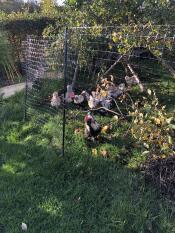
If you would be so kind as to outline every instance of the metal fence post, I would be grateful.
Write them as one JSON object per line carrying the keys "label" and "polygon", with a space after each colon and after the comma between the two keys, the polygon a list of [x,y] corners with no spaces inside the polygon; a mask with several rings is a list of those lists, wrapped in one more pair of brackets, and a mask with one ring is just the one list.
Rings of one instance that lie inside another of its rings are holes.
{"label": "metal fence post", "polygon": [[28,79],[26,75],[25,86],[25,96],[24,109],[24,121],[26,121],[27,117],[27,101],[28,87]]}
{"label": "metal fence post", "polygon": [[64,157],[65,153],[65,137],[66,121],[66,102],[65,97],[66,99],[67,82],[67,60],[68,44],[67,42],[68,38],[68,30],[66,26],[64,34],[64,96],[63,113],[63,136],[62,140],[63,138],[62,145],[62,154]]}
{"label": "metal fence post", "polygon": [[[24,104],[24,121],[28,120],[27,119],[27,105],[28,89],[28,67],[29,63],[28,65],[29,60],[28,62],[29,51],[24,50],[23,53],[24,51],[25,57],[25,69],[24,67],[25,71],[25,77],[26,75],[25,82],[25,89]],[[30,44],[30,38],[28,35],[26,41],[27,45]]]}

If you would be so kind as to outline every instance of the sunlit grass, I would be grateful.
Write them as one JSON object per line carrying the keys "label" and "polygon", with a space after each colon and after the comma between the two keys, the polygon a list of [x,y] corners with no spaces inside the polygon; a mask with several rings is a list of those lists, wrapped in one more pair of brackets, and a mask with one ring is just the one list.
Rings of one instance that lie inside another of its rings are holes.
{"label": "sunlit grass", "polygon": [[[61,116],[57,115],[47,120],[45,124],[36,124],[41,115],[35,116],[26,122],[23,122],[23,94],[18,95],[6,101],[1,105],[0,110],[5,112],[5,116],[1,111],[0,120],[1,118],[0,128],[1,132],[0,139],[0,191],[1,195],[0,202],[0,225],[4,227],[4,232],[17,233],[21,231],[20,226],[23,221],[28,225],[29,232],[34,233],[38,232],[47,233],[70,233],[74,232],[113,233],[144,233],[148,232],[161,233],[169,233],[175,231],[174,215],[175,213],[174,209],[167,201],[160,197],[159,192],[151,184],[146,184],[143,176],[134,170],[140,162],[140,155],[138,150],[129,151],[125,146],[129,144],[129,138],[124,135],[128,126],[126,122],[113,122],[113,127],[109,135],[102,135],[106,139],[102,142],[89,145],[84,139],[83,134],[83,122],[84,114],[82,113],[75,119],[68,121],[66,136],[66,152],[65,157],[61,156]],[[110,122],[111,117],[103,117],[96,115],[97,120],[104,125]],[[105,158],[99,154],[102,149],[108,150],[110,155],[109,158]],[[98,152],[97,156],[93,156],[92,149],[96,148]],[[75,134],[74,132],[77,127],[81,128],[80,134]],[[125,158],[127,152],[127,158],[124,164],[121,163]],[[17,106],[13,108],[13,102],[16,102]],[[112,135],[112,139],[107,140],[110,135]]]}

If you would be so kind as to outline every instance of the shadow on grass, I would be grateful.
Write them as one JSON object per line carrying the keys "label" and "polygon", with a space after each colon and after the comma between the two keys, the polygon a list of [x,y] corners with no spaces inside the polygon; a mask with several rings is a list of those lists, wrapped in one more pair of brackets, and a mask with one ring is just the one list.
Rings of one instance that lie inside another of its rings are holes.
{"label": "shadow on grass", "polygon": [[144,180],[140,175],[125,168],[120,167],[108,160],[97,158],[93,158],[77,150],[71,151],[68,149],[64,158],[59,156],[53,151],[45,147],[37,146],[30,146],[18,144],[12,144],[5,142],[0,142],[0,152],[1,160],[0,177],[1,181],[0,186],[1,197],[0,202],[0,225],[4,227],[2,232],[16,233],[20,231],[20,226],[21,222],[27,223],[29,228],[29,232],[34,233],[38,232],[47,233],[68,233],[77,232],[87,233],[94,232],[107,233],[114,232],[127,233],[150,232],[159,233],[172,232],[173,224],[168,208],[165,202],[159,199],[155,190],[150,187],[145,186]]}

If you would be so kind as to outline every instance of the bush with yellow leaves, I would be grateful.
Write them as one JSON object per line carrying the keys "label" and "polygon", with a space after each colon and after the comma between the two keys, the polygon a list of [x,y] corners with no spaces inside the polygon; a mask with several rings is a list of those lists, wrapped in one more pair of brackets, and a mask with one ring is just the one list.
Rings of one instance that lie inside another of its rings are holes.
{"label": "bush with yellow leaves", "polygon": [[165,106],[160,106],[158,100],[154,91],[148,90],[148,98],[144,97],[141,101],[136,102],[133,107],[134,111],[130,112],[130,116],[132,116],[132,122],[131,133],[133,137],[137,142],[143,151],[143,155],[147,155],[151,158],[165,158],[171,155],[175,154],[173,150],[175,130],[175,112],[171,113],[167,113]]}

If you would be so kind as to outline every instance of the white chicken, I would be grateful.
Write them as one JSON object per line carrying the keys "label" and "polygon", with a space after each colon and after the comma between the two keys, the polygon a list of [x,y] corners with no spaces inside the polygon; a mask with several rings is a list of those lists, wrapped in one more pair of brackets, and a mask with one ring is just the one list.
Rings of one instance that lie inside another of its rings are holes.
{"label": "white chicken", "polygon": [[58,97],[58,92],[53,92],[52,98],[51,101],[51,106],[54,107],[58,108],[61,104],[61,100],[59,96]]}
{"label": "white chicken", "polygon": [[71,103],[73,100],[75,96],[75,95],[72,89],[72,85],[67,85],[66,99],[65,97],[65,99],[67,103]]}
{"label": "white chicken", "polygon": [[96,108],[100,102],[100,100],[96,98],[91,95],[90,94],[89,102],[88,100],[88,105],[90,109]]}
{"label": "white chicken", "polygon": [[92,91],[91,93],[93,98],[96,98],[97,94],[96,91]]}
{"label": "white chicken", "polygon": [[138,83],[138,82],[136,78],[134,77],[136,76],[130,76],[132,77],[126,76],[125,75],[125,80],[128,86],[131,87],[133,85],[139,84]]}

